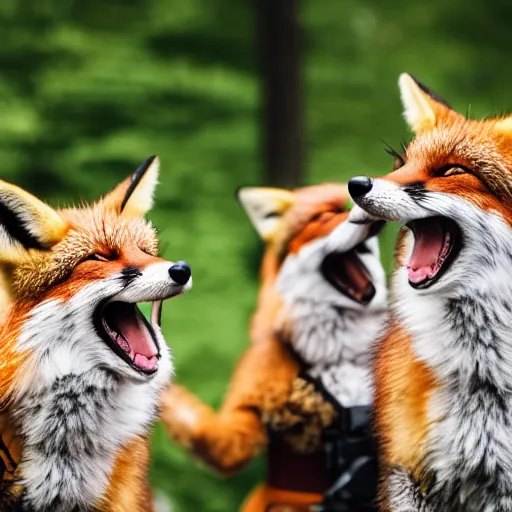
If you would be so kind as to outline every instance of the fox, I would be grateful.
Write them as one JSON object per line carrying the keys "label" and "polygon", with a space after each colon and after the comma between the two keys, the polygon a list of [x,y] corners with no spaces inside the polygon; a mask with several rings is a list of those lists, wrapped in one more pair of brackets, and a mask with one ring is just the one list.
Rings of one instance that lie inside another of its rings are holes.
{"label": "fox", "polygon": [[[237,363],[221,408],[217,413],[183,386],[174,383],[162,394],[162,421],[170,436],[208,466],[225,476],[240,472],[259,453],[266,451],[267,472],[266,481],[247,497],[241,507],[244,512],[308,511],[321,502],[324,511],[345,510],[347,505],[360,506],[357,510],[374,510],[375,487],[371,485],[376,466],[374,445],[367,430],[367,407],[371,404],[370,347],[383,327],[386,316],[387,291],[385,273],[380,260],[376,224],[369,229],[347,223],[349,197],[346,185],[327,183],[290,190],[270,187],[241,187],[236,196],[264,244],[257,304],[248,330],[251,343]],[[335,509],[336,493],[330,490],[341,474],[348,480],[339,487],[346,495]],[[345,449],[344,458],[336,458],[335,446]],[[357,489],[356,474],[365,481],[362,489]],[[330,461],[323,451],[332,448]],[[351,448],[344,444],[350,438],[353,444]]]}
{"label": "fox", "polygon": [[512,510],[512,350],[512,308],[510,304],[512,293],[512,116],[502,116],[481,120],[470,119],[452,109],[448,103],[412,76],[404,73],[398,78],[405,119],[415,135],[402,152],[394,151],[394,171],[380,178],[357,176],[349,180],[348,187],[355,204],[349,222],[364,225],[384,221],[397,221],[402,225],[396,245],[396,267],[390,284],[390,318],[388,330],[375,349],[375,421],[381,464],[380,502],[383,510],[396,512],[409,511],[499,512]]}
{"label": "fox", "polygon": [[[159,159],[154,156],[147,159],[133,174],[96,202],[88,206],[54,209],[33,195],[11,183],[0,180],[0,271],[2,296],[0,379],[0,469],[3,475],[0,487],[0,509],[4,511],[53,512],[87,511],[124,512],[150,512],[153,508],[147,472],[149,459],[148,437],[152,423],[158,419],[160,393],[173,374],[172,358],[161,332],[160,319],[163,301],[183,294],[192,287],[191,267],[184,261],[172,262],[159,257],[156,231],[144,217],[151,208],[159,170]],[[151,302],[151,314],[148,322],[137,305],[142,302]]]}

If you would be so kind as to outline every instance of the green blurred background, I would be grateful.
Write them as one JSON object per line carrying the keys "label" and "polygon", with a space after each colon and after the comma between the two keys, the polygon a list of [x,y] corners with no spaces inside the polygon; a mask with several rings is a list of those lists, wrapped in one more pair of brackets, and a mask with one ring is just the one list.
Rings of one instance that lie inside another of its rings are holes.
{"label": "green blurred background", "polygon": [[[262,183],[263,160],[259,142],[261,105],[254,25],[254,4],[248,1],[208,0],[0,0],[0,177],[10,180],[59,205],[93,199],[106,192],[151,154],[159,154],[162,163],[161,182],[151,219],[160,228],[164,257],[187,260],[193,267],[194,287],[190,294],[164,307],[163,329],[174,351],[178,379],[211,405],[218,406],[236,360],[247,343],[247,326],[256,296],[260,244],[233,196],[238,185]],[[403,122],[396,81],[400,72],[408,71],[437,91],[459,110],[477,116],[507,111],[510,101],[509,70],[511,1],[497,0],[407,2],[403,0],[305,0],[300,3],[305,140],[305,183],[347,179],[352,175],[388,173],[393,163],[383,150],[382,139],[395,146],[410,137]],[[171,444],[159,425],[154,435],[151,477],[154,487],[169,499],[173,511],[232,512],[264,472],[261,459],[239,476],[229,479],[218,478]],[[382,240],[388,268],[393,236],[388,233]]]}

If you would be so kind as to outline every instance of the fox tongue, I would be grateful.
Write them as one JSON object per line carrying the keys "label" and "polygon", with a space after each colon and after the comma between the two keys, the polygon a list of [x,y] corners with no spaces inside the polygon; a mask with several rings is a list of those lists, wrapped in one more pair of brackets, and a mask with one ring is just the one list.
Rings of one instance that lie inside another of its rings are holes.
{"label": "fox tongue", "polygon": [[419,283],[435,275],[440,266],[440,257],[443,251],[445,239],[443,228],[438,221],[431,219],[417,222],[413,229],[415,241],[413,251],[409,262],[407,266],[409,282]]}
{"label": "fox tongue", "polygon": [[115,323],[116,330],[121,333],[129,347],[123,347],[124,343],[118,343],[133,359],[135,365],[145,370],[150,370],[155,369],[158,363],[158,355],[156,347],[146,325],[142,314],[135,304],[116,302],[109,307],[115,311],[111,311],[113,319]]}

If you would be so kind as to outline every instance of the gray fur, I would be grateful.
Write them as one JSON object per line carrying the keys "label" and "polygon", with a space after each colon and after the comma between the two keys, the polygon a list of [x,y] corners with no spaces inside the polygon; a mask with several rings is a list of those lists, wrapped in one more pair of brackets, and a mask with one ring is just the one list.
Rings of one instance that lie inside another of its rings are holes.
{"label": "gray fur", "polygon": [[387,477],[387,488],[390,498],[388,505],[391,512],[435,512],[427,504],[425,495],[421,491],[418,485],[410,474],[402,468],[392,468]]}

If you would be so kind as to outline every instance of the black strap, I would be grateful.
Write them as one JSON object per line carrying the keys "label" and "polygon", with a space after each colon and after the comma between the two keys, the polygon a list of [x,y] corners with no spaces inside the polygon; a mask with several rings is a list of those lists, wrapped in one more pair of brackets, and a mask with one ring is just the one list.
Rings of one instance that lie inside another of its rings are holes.
{"label": "black strap", "polygon": [[324,499],[322,503],[314,506],[312,510],[316,512],[375,512],[379,509],[374,505],[377,492],[378,476],[376,440],[371,436],[371,406],[364,406],[344,407],[327,391],[320,380],[311,378],[304,370],[299,376],[315,385],[315,389],[321,393],[327,401],[331,403],[337,412],[337,418],[334,425],[323,433],[323,445],[326,457],[327,469],[334,483],[324,494]]}
{"label": "black strap", "polygon": [[352,462],[346,471],[342,473],[338,479],[331,488],[326,491],[325,495],[326,499],[335,499],[336,494],[344,490],[353,480],[358,471],[365,467],[372,459],[368,456],[359,457]]}

